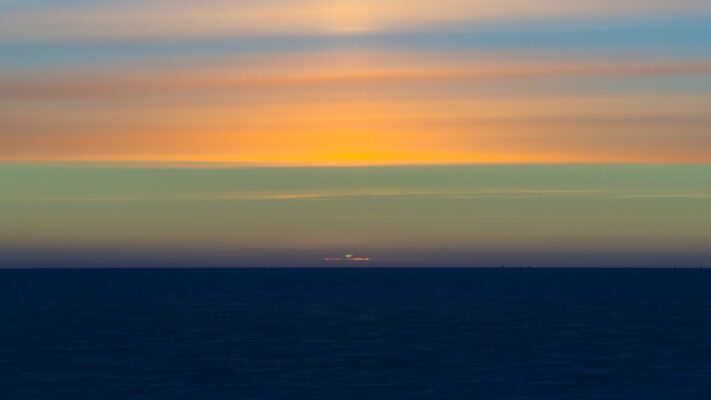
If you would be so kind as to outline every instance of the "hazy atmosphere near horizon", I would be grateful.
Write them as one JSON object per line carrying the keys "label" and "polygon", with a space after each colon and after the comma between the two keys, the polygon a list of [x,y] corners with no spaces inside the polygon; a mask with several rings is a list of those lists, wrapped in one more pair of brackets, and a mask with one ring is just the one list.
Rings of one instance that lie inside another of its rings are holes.
{"label": "hazy atmosphere near horizon", "polygon": [[711,2],[699,0],[632,0],[626,1],[500,0],[382,1],[318,0],[166,1],[0,0],[0,267],[279,267],[378,266],[695,267],[711,264]]}

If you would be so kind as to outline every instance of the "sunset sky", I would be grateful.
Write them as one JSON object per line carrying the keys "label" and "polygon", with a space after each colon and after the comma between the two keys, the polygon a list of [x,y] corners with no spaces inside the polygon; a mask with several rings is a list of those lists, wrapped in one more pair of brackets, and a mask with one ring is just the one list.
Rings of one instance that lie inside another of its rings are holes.
{"label": "sunset sky", "polygon": [[516,0],[360,1],[338,0],[202,0],[0,0],[0,257],[0,266],[90,265],[307,265],[351,252],[387,265],[491,265],[505,263],[606,266],[710,262],[711,191],[711,2],[704,0],[634,0],[620,1]]}

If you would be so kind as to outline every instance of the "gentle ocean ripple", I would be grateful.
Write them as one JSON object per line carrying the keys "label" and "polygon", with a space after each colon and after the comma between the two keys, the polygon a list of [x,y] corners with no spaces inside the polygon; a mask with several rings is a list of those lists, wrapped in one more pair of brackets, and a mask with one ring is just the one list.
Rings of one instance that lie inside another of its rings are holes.
{"label": "gentle ocean ripple", "polygon": [[263,269],[195,270],[154,269],[145,270],[0,270],[0,399],[282,399],[644,399],[711,399],[711,270],[478,269]]}

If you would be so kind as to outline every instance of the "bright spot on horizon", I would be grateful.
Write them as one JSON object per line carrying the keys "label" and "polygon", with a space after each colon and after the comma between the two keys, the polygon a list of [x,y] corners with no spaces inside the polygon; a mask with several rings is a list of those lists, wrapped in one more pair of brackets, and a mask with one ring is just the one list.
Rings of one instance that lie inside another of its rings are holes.
{"label": "bright spot on horizon", "polygon": [[324,258],[324,261],[331,262],[349,261],[360,262],[367,262],[371,260],[369,257],[357,257],[352,254],[347,254],[343,257],[328,257]]}

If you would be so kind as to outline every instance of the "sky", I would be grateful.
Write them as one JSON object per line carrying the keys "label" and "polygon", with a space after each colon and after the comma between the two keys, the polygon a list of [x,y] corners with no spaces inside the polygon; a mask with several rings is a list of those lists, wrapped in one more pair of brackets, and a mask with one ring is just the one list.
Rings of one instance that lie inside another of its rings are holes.
{"label": "sky", "polygon": [[349,252],[372,258],[371,266],[489,266],[503,263],[560,266],[666,266],[676,263],[711,263],[709,247],[711,160],[711,2],[699,0],[566,1],[562,0],[358,0],[204,0],[0,0],[0,266],[309,266]]}

